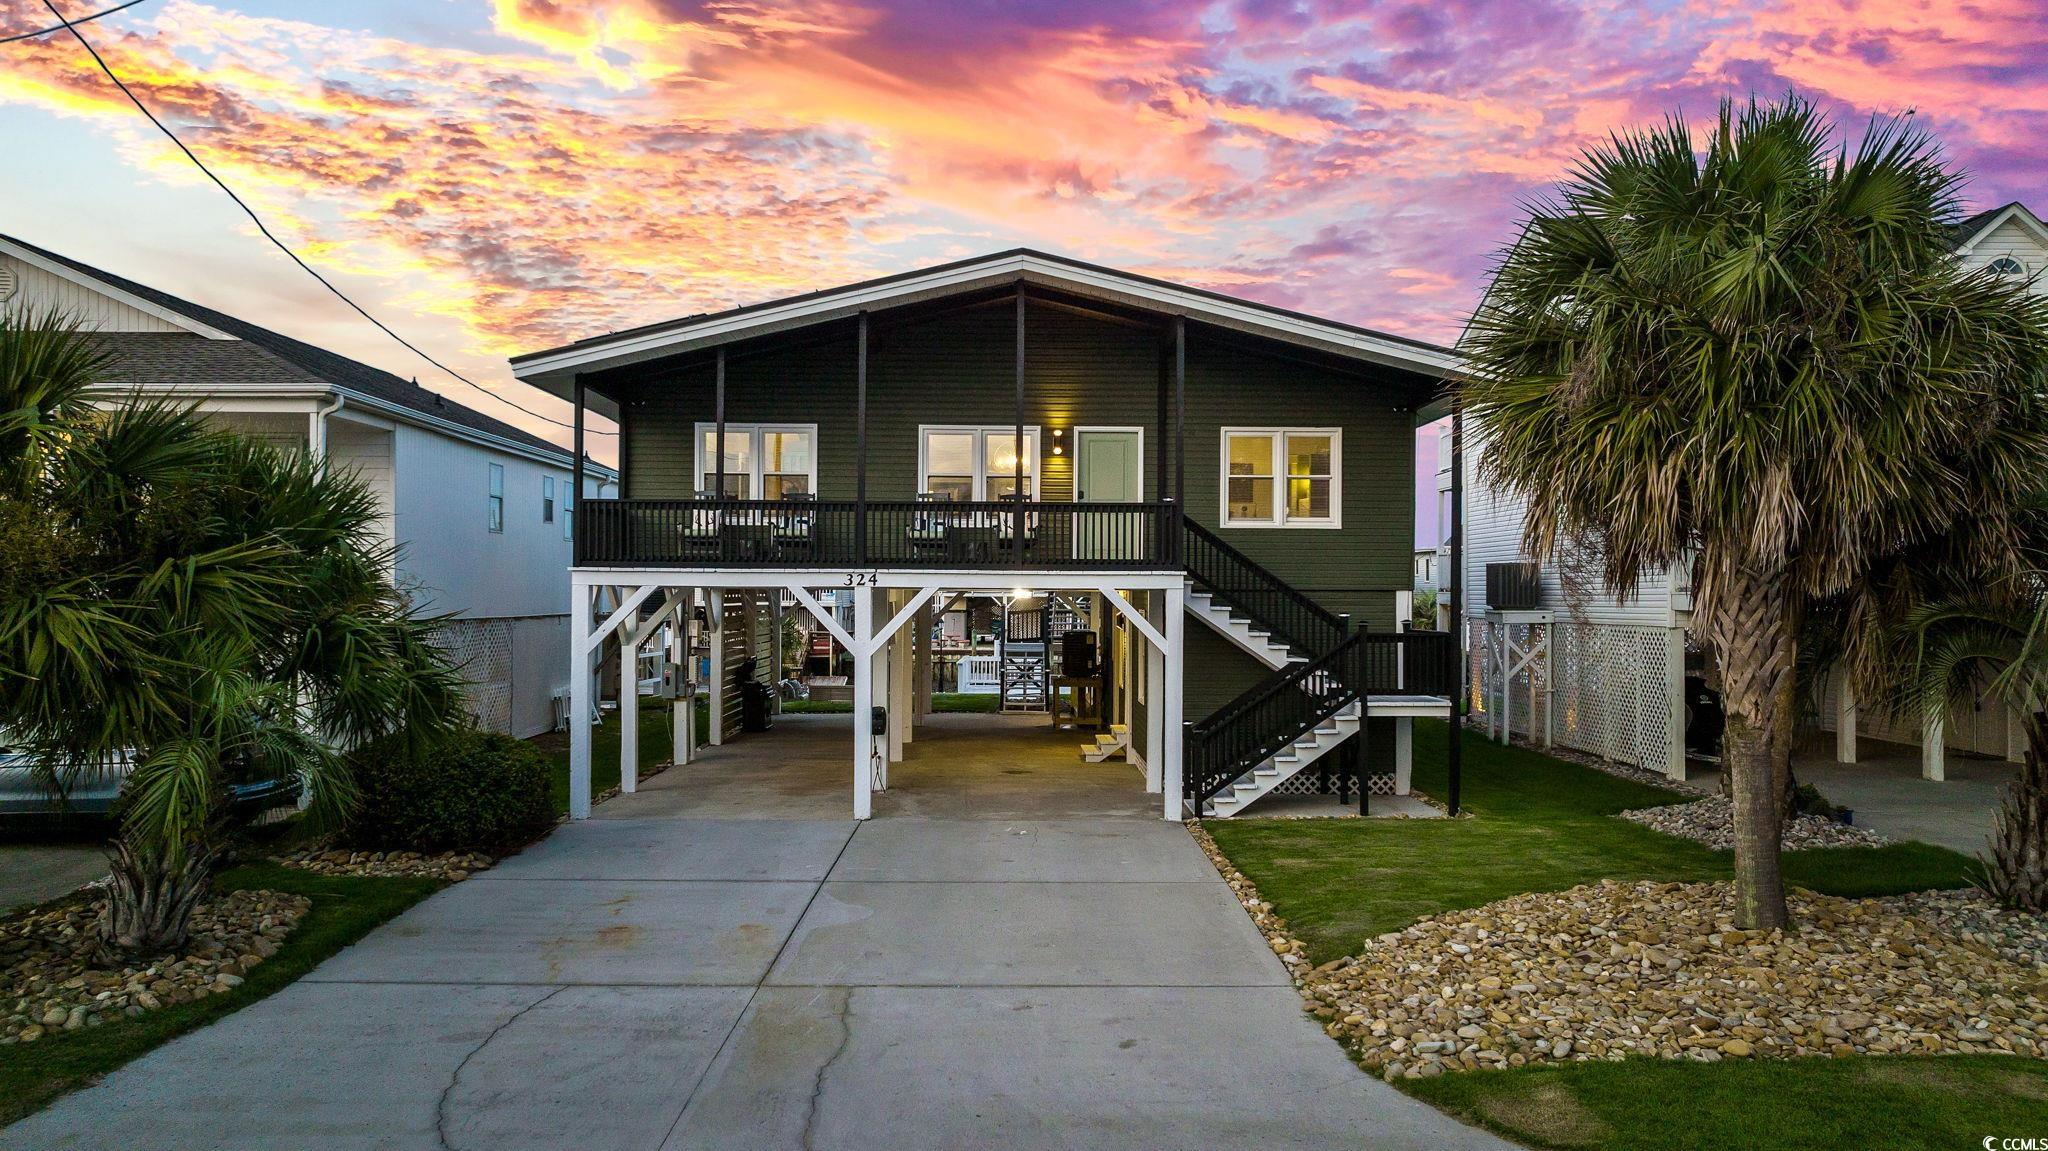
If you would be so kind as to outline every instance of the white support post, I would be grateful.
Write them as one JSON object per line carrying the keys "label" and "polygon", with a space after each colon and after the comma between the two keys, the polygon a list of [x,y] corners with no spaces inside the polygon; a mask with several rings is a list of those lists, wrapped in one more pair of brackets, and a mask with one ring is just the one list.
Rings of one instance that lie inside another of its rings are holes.
{"label": "white support post", "polygon": [[[1162,749],[1165,741],[1165,711],[1161,697],[1161,687],[1165,680],[1166,653],[1164,645],[1147,635],[1145,684],[1146,704],[1146,729],[1144,758],[1147,792],[1153,794],[1162,793],[1162,775],[1165,759]],[[1147,610],[1155,622],[1163,613],[1163,593],[1154,590],[1147,592]],[[1151,634],[1162,634],[1153,626]]]}
{"label": "white support post", "polygon": [[707,604],[709,655],[709,722],[708,743],[712,746],[722,746],[726,738],[725,723],[726,669],[725,664],[725,600],[723,588],[707,590]]}
{"label": "white support post", "polygon": [[572,586],[572,606],[570,657],[570,814],[573,819],[587,819],[590,813],[591,787],[591,719],[594,687],[590,662],[592,614],[592,589],[586,586]]}
{"label": "white support post", "polygon": [[1945,726],[1943,718],[1937,717],[1924,723],[1922,741],[1922,774],[1925,779],[1937,782],[1945,781]]}
{"label": "white support post", "polygon": [[1165,636],[1166,640],[1165,676],[1160,693],[1165,714],[1165,735],[1162,759],[1163,818],[1176,822],[1183,818],[1183,715],[1185,612],[1183,587],[1175,586],[1166,590]]}
{"label": "white support post", "polygon": [[854,749],[853,803],[855,819],[869,819],[872,812],[873,768],[875,741],[870,718],[874,704],[874,684],[871,659],[864,653],[873,633],[873,597],[862,590],[854,595],[854,636],[857,646],[853,661]]}
{"label": "white support post", "polygon": [[[1687,774],[1686,742],[1685,655],[1685,629],[1680,626],[1667,629],[1666,643],[1667,689],[1667,730],[1671,733],[1666,754],[1665,775],[1674,781],[1684,782]],[[1554,664],[1553,660],[1546,658],[1546,664]]]}
{"label": "white support post", "polygon": [[1512,629],[1511,624],[1500,627],[1499,654],[1497,665],[1501,670],[1499,690],[1501,702],[1500,716],[1501,726],[1499,742],[1504,746],[1510,744],[1512,737],[1512,698],[1513,674],[1511,661],[1513,648]]}
{"label": "white support post", "polygon": [[783,678],[783,628],[784,624],[782,596],[779,591],[771,590],[765,593],[769,605],[770,623],[770,636],[768,664],[770,671],[771,704],[772,714],[779,716],[782,712],[782,693],[779,685]]}
{"label": "white support post", "polygon": [[[887,764],[893,764],[902,760],[904,743],[903,728],[907,703],[901,690],[903,668],[900,643],[901,627],[876,645],[877,671],[886,694],[884,704],[887,709]],[[893,597],[880,592],[884,597],[882,601],[891,617],[895,615],[897,607]],[[887,788],[886,766],[879,787]]]}
{"label": "white support post", "polygon": [[1406,716],[1396,717],[1394,750],[1395,766],[1395,795],[1405,796],[1409,794],[1412,775],[1413,747],[1413,718]]}
{"label": "white support post", "polygon": [[[919,703],[916,687],[914,642],[916,628],[914,622],[905,625],[891,641],[893,646],[892,669],[896,673],[892,696],[900,701],[901,718],[893,726],[897,739],[895,759],[902,759],[902,746],[914,743],[916,720]],[[921,608],[913,620],[921,618]]]}
{"label": "white support post", "polygon": [[1836,761],[1845,764],[1856,764],[1858,760],[1858,712],[1853,686],[1846,671],[1838,673],[1840,679],[1836,703],[1836,720],[1837,733]]}
{"label": "white support post", "polygon": [[635,642],[636,622],[629,619],[621,628],[617,647],[619,664],[620,776],[620,792],[626,794],[636,793],[639,769],[638,701],[639,693],[638,655],[640,644]]}
{"label": "white support post", "polygon": [[915,717],[921,718],[933,713],[933,682],[934,666],[932,644],[932,635],[936,621],[932,602],[920,608],[915,618],[914,653],[914,675]]}

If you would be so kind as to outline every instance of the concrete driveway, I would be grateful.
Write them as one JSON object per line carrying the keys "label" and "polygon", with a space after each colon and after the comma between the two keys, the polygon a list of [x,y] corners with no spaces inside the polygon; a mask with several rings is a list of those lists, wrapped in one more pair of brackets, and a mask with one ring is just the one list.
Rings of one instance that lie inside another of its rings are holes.
{"label": "concrete driveway", "polygon": [[[778,767],[802,758],[806,739],[837,743],[831,728],[791,726],[719,751],[616,808],[690,809],[689,795],[721,794],[721,813],[604,818],[570,826],[500,867],[434,896],[279,994],[157,1051],[1,1134],[0,1146],[42,1148],[877,1148],[1423,1148],[1503,1146],[1361,1074],[1304,1014],[1286,975],[1185,830],[1155,818],[1128,765],[1113,765],[1130,794],[1127,813],[1062,818],[1069,796],[1047,790],[1048,818],[926,818],[897,813],[870,821],[764,818],[734,782],[754,762],[768,779],[759,809],[788,810],[795,785]],[[987,756],[990,771],[1062,770],[1075,740],[1018,740],[1012,757]],[[919,740],[933,806],[946,760],[948,739]],[[954,782],[1020,801],[1011,776]]]}

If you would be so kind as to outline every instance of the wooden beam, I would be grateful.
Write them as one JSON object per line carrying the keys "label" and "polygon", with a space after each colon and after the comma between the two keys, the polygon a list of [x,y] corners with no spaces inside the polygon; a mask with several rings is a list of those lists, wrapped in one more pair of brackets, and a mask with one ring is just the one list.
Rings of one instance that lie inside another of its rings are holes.
{"label": "wooden beam", "polygon": [[1105,585],[1098,590],[1115,608],[1143,634],[1152,645],[1162,651],[1167,649],[1167,638],[1139,610],[1112,587]]}
{"label": "wooden beam", "polygon": [[619,608],[615,611],[593,632],[587,638],[587,643],[593,646],[599,643],[616,628],[652,594],[660,585],[649,584],[641,586],[625,597]]}
{"label": "wooden beam", "polygon": [[821,622],[832,636],[851,654],[856,654],[856,640],[838,622],[833,612],[827,609],[801,584],[788,584],[787,588],[811,614]]}
{"label": "wooden beam", "polygon": [[726,419],[726,350],[722,345],[717,349],[715,364],[715,422],[716,426],[714,444],[715,463],[713,499],[723,499],[725,495]]}

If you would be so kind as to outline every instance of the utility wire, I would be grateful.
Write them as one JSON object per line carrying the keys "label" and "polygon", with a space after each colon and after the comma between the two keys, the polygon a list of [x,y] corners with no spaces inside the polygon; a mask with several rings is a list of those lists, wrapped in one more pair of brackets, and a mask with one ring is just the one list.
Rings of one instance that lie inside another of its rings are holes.
{"label": "utility wire", "polygon": [[[32,38],[63,30],[71,24],[82,24],[116,13],[144,2],[144,0],[127,0],[127,2],[81,17],[76,20],[37,30],[0,37],[0,44],[4,44]],[[64,20],[60,14],[59,19]]]}
{"label": "utility wire", "polygon": [[[42,0],[45,6],[89,53],[100,69],[145,117],[166,137],[213,183],[223,191],[255,225],[262,236],[346,305],[405,348],[458,381],[514,409],[550,424],[572,430],[574,425],[537,412],[470,380],[409,341],[358,304],[274,235],[254,209],[198,158],[171,129],[151,111],[119,77],[84,36],[77,26],[57,9],[53,0]],[[617,433],[585,427],[586,434],[612,435]]]}

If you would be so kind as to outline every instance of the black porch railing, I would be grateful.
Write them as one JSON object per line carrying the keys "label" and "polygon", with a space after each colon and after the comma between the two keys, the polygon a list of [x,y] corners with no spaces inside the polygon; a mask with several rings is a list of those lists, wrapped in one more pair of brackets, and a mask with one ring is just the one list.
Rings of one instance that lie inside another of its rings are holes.
{"label": "black porch railing", "polygon": [[1172,570],[1180,567],[1180,509],[1171,501],[1132,503],[881,501],[686,499],[589,499],[576,510],[575,559],[576,566],[713,566],[1072,570]]}
{"label": "black porch railing", "polygon": [[1403,695],[1448,697],[1451,693],[1456,656],[1451,633],[1430,631],[1374,633],[1357,631],[1318,658],[1284,668],[1202,720],[1187,727],[1183,762],[1194,809],[1198,811],[1224,788],[1364,696]]}
{"label": "black porch railing", "polygon": [[1313,657],[1329,651],[1345,639],[1349,626],[1345,618],[1327,610],[1195,521],[1183,518],[1182,560],[1196,585],[1231,605],[1302,656]]}

